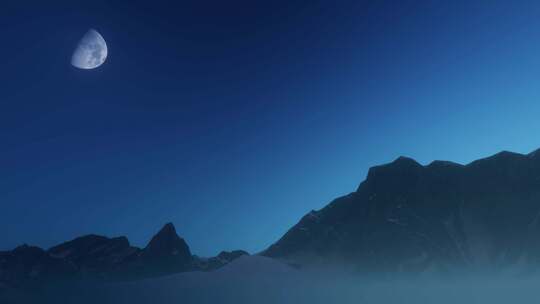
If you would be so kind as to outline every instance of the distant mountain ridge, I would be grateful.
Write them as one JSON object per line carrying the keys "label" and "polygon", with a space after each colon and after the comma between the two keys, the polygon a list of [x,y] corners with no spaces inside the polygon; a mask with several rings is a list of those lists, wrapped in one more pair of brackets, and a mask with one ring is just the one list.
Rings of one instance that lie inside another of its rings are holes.
{"label": "distant mountain ridge", "polygon": [[71,280],[132,280],[187,271],[208,271],[220,268],[235,259],[248,253],[244,251],[222,252],[216,257],[206,259],[200,258],[192,254],[186,242],[178,236],[173,223],[168,223],[152,238],[146,247],[142,249],[131,245],[126,237],[118,237],[112,238],[96,235],[86,235],[58,245],[46,250],[37,247],[25,245],[20,246],[11,251],[0,252],[0,286],[15,287],[28,287],[39,286],[44,283]]}
{"label": "distant mountain ridge", "polygon": [[[435,161],[425,167],[409,157],[400,157],[391,163],[370,168],[366,178],[354,192],[336,199],[320,210],[309,212],[280,239],[259,255],[282,260],[294,266],[340,264],[359,272],[419,272],[432,271],[443,272],[475,270],[533,272],[540,270],[540,149],[527,155],[504,151],[489,157],[463,165],[445,161]],[[217,269],[248,253],[242,250],[223,252],[213,258],[201,258],[192,254],[186,242],[178,236],[173,225],[169,222],[153,237],[145,248],[132,247],[126,237],[111,238],[95,235],[83,236],[45,250],[37,247],[22,245],[10,251],[0,252],[0,287],[32,287],[47,282],[87,279],[92,280],[132,280],[189,271],[209,271]]]}
{"label": "distant mountain ridge", "polygon": [[277,242],[264,251],[262,255],[302,264],[330,264],[335,263],[348,265],[359,271],[433,271],[476,270],[534,272],[540,265],[540,150],[524,155],[505,151],[464,165],[443,161],[435,161],[424,167],[411,158],[400,157],[391,163],[370,168],[366,179],[355,192],[335,200],[321,210],[308,213]]}

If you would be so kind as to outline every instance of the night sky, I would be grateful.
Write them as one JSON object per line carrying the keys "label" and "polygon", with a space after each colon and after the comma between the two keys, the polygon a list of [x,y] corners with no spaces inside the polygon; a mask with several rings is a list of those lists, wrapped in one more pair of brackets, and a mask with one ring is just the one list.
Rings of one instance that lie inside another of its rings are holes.
{"label": "night sky", "polygon": [[[0,249],[10,249],[24,242],[45,247],[88,233],[127,237],[140,247],[165,223],[171,221],[196,255],[209,256],[222,250],[243,249],[256,253],[272,243],[311,209],[319,209],[336,197],[354,191],[371,166],[388,162],[403,154],[426,164],[438,158],[464,163],[504,150],[526,153],[540,147],[540,4],[536,1],[421,1],[96,1],[34,1],[3,1],[0,5],[0,172]],[[78,70],[69,64],[78,40],[92,27],[106,39],[110,54],[104,65],[94,70]]]}

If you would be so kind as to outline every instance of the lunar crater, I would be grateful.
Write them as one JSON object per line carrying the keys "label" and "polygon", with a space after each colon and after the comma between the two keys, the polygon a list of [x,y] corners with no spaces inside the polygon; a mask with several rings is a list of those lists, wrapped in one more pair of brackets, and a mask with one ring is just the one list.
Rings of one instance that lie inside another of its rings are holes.
{"label": "lunar crater", "polygon": [[108,55],[108,51],[106,43],[104,39],[96,30],[90,29],[81,39],[78,44],[74,52],[72,57],[71,64],[76,67],[82,69],[93,69],[98,67],[102,65],[105,61]]}

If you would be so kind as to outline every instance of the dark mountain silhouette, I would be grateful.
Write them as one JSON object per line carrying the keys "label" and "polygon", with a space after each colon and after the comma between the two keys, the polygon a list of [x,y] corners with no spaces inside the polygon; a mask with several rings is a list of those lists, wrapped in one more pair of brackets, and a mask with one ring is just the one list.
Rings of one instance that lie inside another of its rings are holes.
{"label": "dark mountain silhouette", "polygon": [[168,223],[155,235],[144,249],[140,252],[138,264],[143,273],[149,273],[158,274],[184,271],[194,269],[194,260],[189,248],[185,241],[177,235],[175,228],[171,223]]}
{"label": "dark mountain silhouette", "polygon": [[191,253],[189,248],[185,241],[177,235],[175,228],[172,223],[168,223],[153,237],[142,253],[143,257],[150,260],[173,257],[177,257],[180,263],[184,263],[185,264],[189,262],[191,258]]}
{"label": "dark mountain silhouette", "polygon": [[53,247],[48,250],[26,245],[18,247],[11,251],[0,252],[0,287],[22,287],[26,288],[39,287],[44,284],[55,283],[71,280],[130,280],[188,271],[210,271],[221,267],[243,255],[247,255],[245,251],[222,252],[216,257],[205,259],[192,255],[188,246],[184,240],[178,236],[172,223],[168,223],[155,235],[144,249],[131,246],[127,238],[123,237],[110,238],[96,235],[89,235],[80,237]]}
{"label": "dark mountain silhouette", "polygon": [[[278,241],[260,254],[264,256],[280,259],[298,266],[317,264],[339,264],[363,272],[404,272],[480,270],[534,272],[540,265],[540,150],[526,155],[504,152],[463,165],[437,160],[424,167],[411,158],[401,157],[389,164],[373,167],[355,192],[335,200],[321,210],[309,212]],[[201,258],[193,255],[185,241],[178,236],[173,224],[166,224],[143,249],[131,246],[125,237],[110,238],[94,235],[87,235],[45,250],[35,247],[24,245],[7,252],[0,252],[0,287],[38,286],[44,282],[87,279],[98,280],[130,280],[188,271],[209,271],[217,269],[248,253],[243,251],[223,252],[213,258]]]}
{"label": "dark mountain silhouette", "polygon": [[138,248],[130,246],[128,239],[126,237],[108,238],[103,236],[93,235],[87,235],[50,248],[47,252],[49,257],[63,260],[68,262],[76,268],[80,275],[100,276],[104,276],[112,271],[117,269],[118,266],[123,264],[139,251]]}
{"label": "dark mountain silhouette", "polygon": [[197,268],[209,271],[217,269],[233,261],[242,256],[250,255],[246,251],[240,250],[236,250],[229,252],[225,251],[220,252],[217,256],[205,259],[196,257]]}
{"label": "dark mountain silhouette", "polygon": [[366,179],[355,192],[335,200],[321,210],[308,213],[278,241],[261,254],[302,264],[328,264],[339,263],[353,266],[360,271],[421,271],[480,270],[499,271],[520,269],[524,271],[533,271],[540,263],[540,152],[536,151],[527,155],[505,152],[464,165],[441,161],[436,161],[424,167],[412,159],[401,157],[389,164],[371,168]]}
{"label": "dark mountain silhouette", "polygon": [[67,260],[55,258],[42,249],[34,246],[22,245],[9,252],[0,252],[0,287],[35,287],[41,281],[52,281],[60,279],[69,279],[74,278],[77,272],[76,267]]}

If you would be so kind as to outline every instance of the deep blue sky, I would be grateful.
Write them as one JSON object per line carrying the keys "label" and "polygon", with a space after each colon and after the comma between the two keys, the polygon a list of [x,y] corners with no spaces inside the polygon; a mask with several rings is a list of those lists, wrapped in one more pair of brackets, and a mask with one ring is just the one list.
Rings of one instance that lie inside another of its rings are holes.
{"label": "deep blue sky", "polygon": [[[24,242],[47,247],[83,234],[127,235],[135,245],[143,246],[165,222],[172,221],[197,255],[212,255],[223,249],[261,250],[274,241],[309,210],[321,208],[333,198],[353,191],[365,176],[368,168],[406,154],[425,164],[439,158],[463,163],[504,150],[526,153],[540,147],[540,3],[531,1],[214,1],[3,1],[0,5],[0,58],[0,249],[8,249]],[[91,27],[101,32],[109,46],[109,59],[99,70],[83,71],[70,66],[70,56],[80,38]]]}

